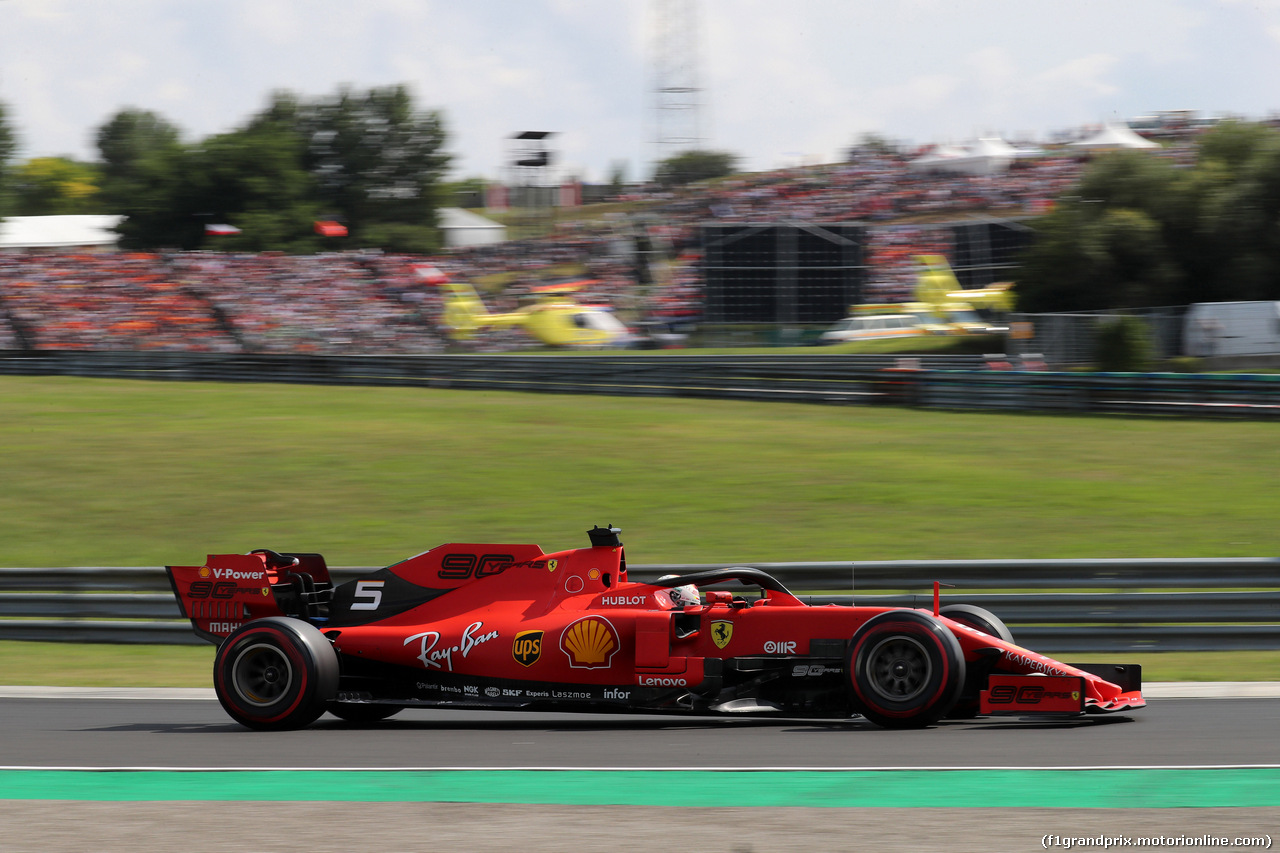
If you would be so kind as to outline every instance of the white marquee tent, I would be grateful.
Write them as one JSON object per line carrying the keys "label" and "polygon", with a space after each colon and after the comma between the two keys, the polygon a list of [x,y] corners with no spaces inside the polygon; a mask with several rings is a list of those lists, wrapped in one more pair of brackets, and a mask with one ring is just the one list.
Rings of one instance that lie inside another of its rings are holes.
{"label": "white marquee tent", "polygon": [[982,138],[970,144],[958,147],[950,146],[940,146],[930,153],[909,163],[909,168],[915,171],[936,171],[969,175],[990,175],[1004,173],[1020,154],[1019,149],[998,138]]}
{"label": "white marquee tent", "polygon": [[53,215],[49,216],[26,216],[8,217],[0,222],[0,249],[51,248],[81,248],[114,249],[121,236],[112,229],[126,217],[119,215]]}
{"label": "white marquee tent", "polygon": [[1145,139],[1131,129],[1126,125],[1108,124],[1095,135],[1086,139],[1070,143],[1068,147],[1086,150],[1152,149],[1161,147],[1158,143]]}
{"label": "white marquee tent", "polygon": [[460,208],[441,208],[439,212],[439,226],[444,238],[445,246],[449,248],[459,248],[471,246],[486,245],[504,242],[507,238],[505,226],[499,223]]}

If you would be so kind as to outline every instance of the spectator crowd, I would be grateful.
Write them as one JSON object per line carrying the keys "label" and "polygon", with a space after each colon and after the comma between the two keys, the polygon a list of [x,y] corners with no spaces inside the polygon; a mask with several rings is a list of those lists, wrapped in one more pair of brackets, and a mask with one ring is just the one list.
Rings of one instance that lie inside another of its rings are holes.
{"label": "spectator crowd", "polygon": [[[1078,180],[1084,164],[1078,157],[1058,154],[1021,159],[1001,174],[973,176],[912,171],[908,156],[865,149],[836,165],[756,174],[671,190],[651,187],[630,197],[632,213],[563,220],[550,237],[455,250],[433,258],[364,251],[301,256],[209,252],[123,253],[0,252],[0,349],[149,349],[227,352],[380,353],[436,353],[446,350],[442,294],[422,271],[432,265],[455,280],[499,283],[481,291],[491,311],[513,310],[534,285],[567,272],[588,280],[580,300],[667,322],[696,321],[701,300],[699,225],[706,222],[861,222],[870,225],[868,298],[878,302],[908,298],[914,279],[913,255],[923,252],[950,254],[949,231],[932,223],[976,212],[1011,218],[1041,213]],[[517,330],[482,331],[473,348],[504,351],[534,343]]]}

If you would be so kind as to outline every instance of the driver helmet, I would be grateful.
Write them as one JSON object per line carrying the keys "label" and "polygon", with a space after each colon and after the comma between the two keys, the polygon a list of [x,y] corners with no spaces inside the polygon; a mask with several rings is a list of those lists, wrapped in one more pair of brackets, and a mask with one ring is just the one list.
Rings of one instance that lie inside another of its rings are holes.
{"label": "driver helmet", "polygon": [[[669,588],[668,593],[674,606],[678,608],[701,605],[700,592],[695,584],[686,584]],[[680,577],[676,575],[666,575],[658,579],[661,581],[670,580]]]}

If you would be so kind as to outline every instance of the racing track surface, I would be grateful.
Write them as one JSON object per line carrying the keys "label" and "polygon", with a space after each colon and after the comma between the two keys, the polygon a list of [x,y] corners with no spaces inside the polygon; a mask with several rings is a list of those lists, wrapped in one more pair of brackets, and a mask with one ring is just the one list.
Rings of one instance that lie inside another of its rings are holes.
{"label": "racing track surface", "polygon": [[[1156,700],[1125,722],[1113,717],[1078,723],[1030,723],[995,719],[945,723],[924,731],[885,731],[865,723],[412,710],[364,730],[327,716],[308,730],[278,734],[249,732],[232,723],[214,700],[153,700],[0,698],[0,765],[58,767],[435,768],[454,767],[815,768],[782,774],[748,772],[746,785],[786,787],[825,768],[988,767],[1280,764],[1280,698]],[[522,803],[507,797],[502,772],[483,772],[497,799],[460,802],[394,801],[392,797],[342,796],[352,774],[318,771],[305,776],[324,796],[301,796],[286,777],[272,777],[225,801],[224,773],[198,774],[181,789],[125,801],[94,801],[66,788],[23,788],[0,800],[0,850],[17,852],[198,850],[213,853],[383,850],[530,853],[654,850],[814,853],[867,849],[879,851],[1026,851],[1046,849],[1046,835],[1124,838],[1164,836],[1279,839],[1280,809],[1268,799],[1262,808],[1220,797],[1208,807],[1005,807],[1006,791],[997,788],[977,796],[947,771],[924,774],[913,784],[966,807],[830,807],[829,801],[770,807],[725,798],[719,778],[743,775],[721,772],[675,790],[677,805],[573,805],[572,791]],[[619,775],[573,772],[546,786],[586,787]],[[1222,774],[1276,771],[1192,770],[1180,778],[1204,780]],[[88,773],[97,789],[127,773]],[[401,789],[416,784],[413,771],[394,771]],[[1239,849],[1199,843],[1196,850]],[[647,802],[623,796],[609,803]],[[1130,771],[1099,771],[1108,778]],[[21,780],[41,771],[17,771]]]}
{"label": "racing track surface", "polygon": [[215,700],[14,699],[0,699],[0,731],[4,732],[2,765],[54,767],[287,768],[500,768],[523,767],[590,768],[802,768],[1003,767],[1280,765],[1280,699],[1152,699],[1147,708],[1129,715],[1056,722],[1033,722],[999,718],[946,722],[922,731],[887,731],[858,720],[843,722],[738,718],[701,718],[435,710],[407,710],[383,723],[357,728],[327,715],[307,730],[282,733],[251,733],[230,720]]}

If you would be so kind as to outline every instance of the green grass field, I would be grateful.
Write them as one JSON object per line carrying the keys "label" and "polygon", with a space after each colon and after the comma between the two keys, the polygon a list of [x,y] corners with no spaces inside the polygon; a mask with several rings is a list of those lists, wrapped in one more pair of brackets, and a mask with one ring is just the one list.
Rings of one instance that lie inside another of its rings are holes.
{"label": "green grass field", "polygon": [[936,412],[883,408],[406,389],[0,377],[0,566],[132,566],[199,561],[209,552],[242,552],[258,547],[322,552],[332,565],[384,565],[448,541],[534,542],[549,550],[583,546],[587,527],[609,523],[622,527],[632,563],[983,558],[1266,556],[1275,554],[1280,444],[1275,426],[1263,423]]}
{"label": "green grass field", "polygon": [[159,565],[259,547],[320,551],[335,565],[383,565],[447,541],[535,542],[550,550],[581,546],[593,523],[622,526],[632,563],[672,562],[978,558],[1266,556],[1275,553],[1280,435],[1270,423],[935,412],[885,408],[431,390],[0,377],[0,566]]}

